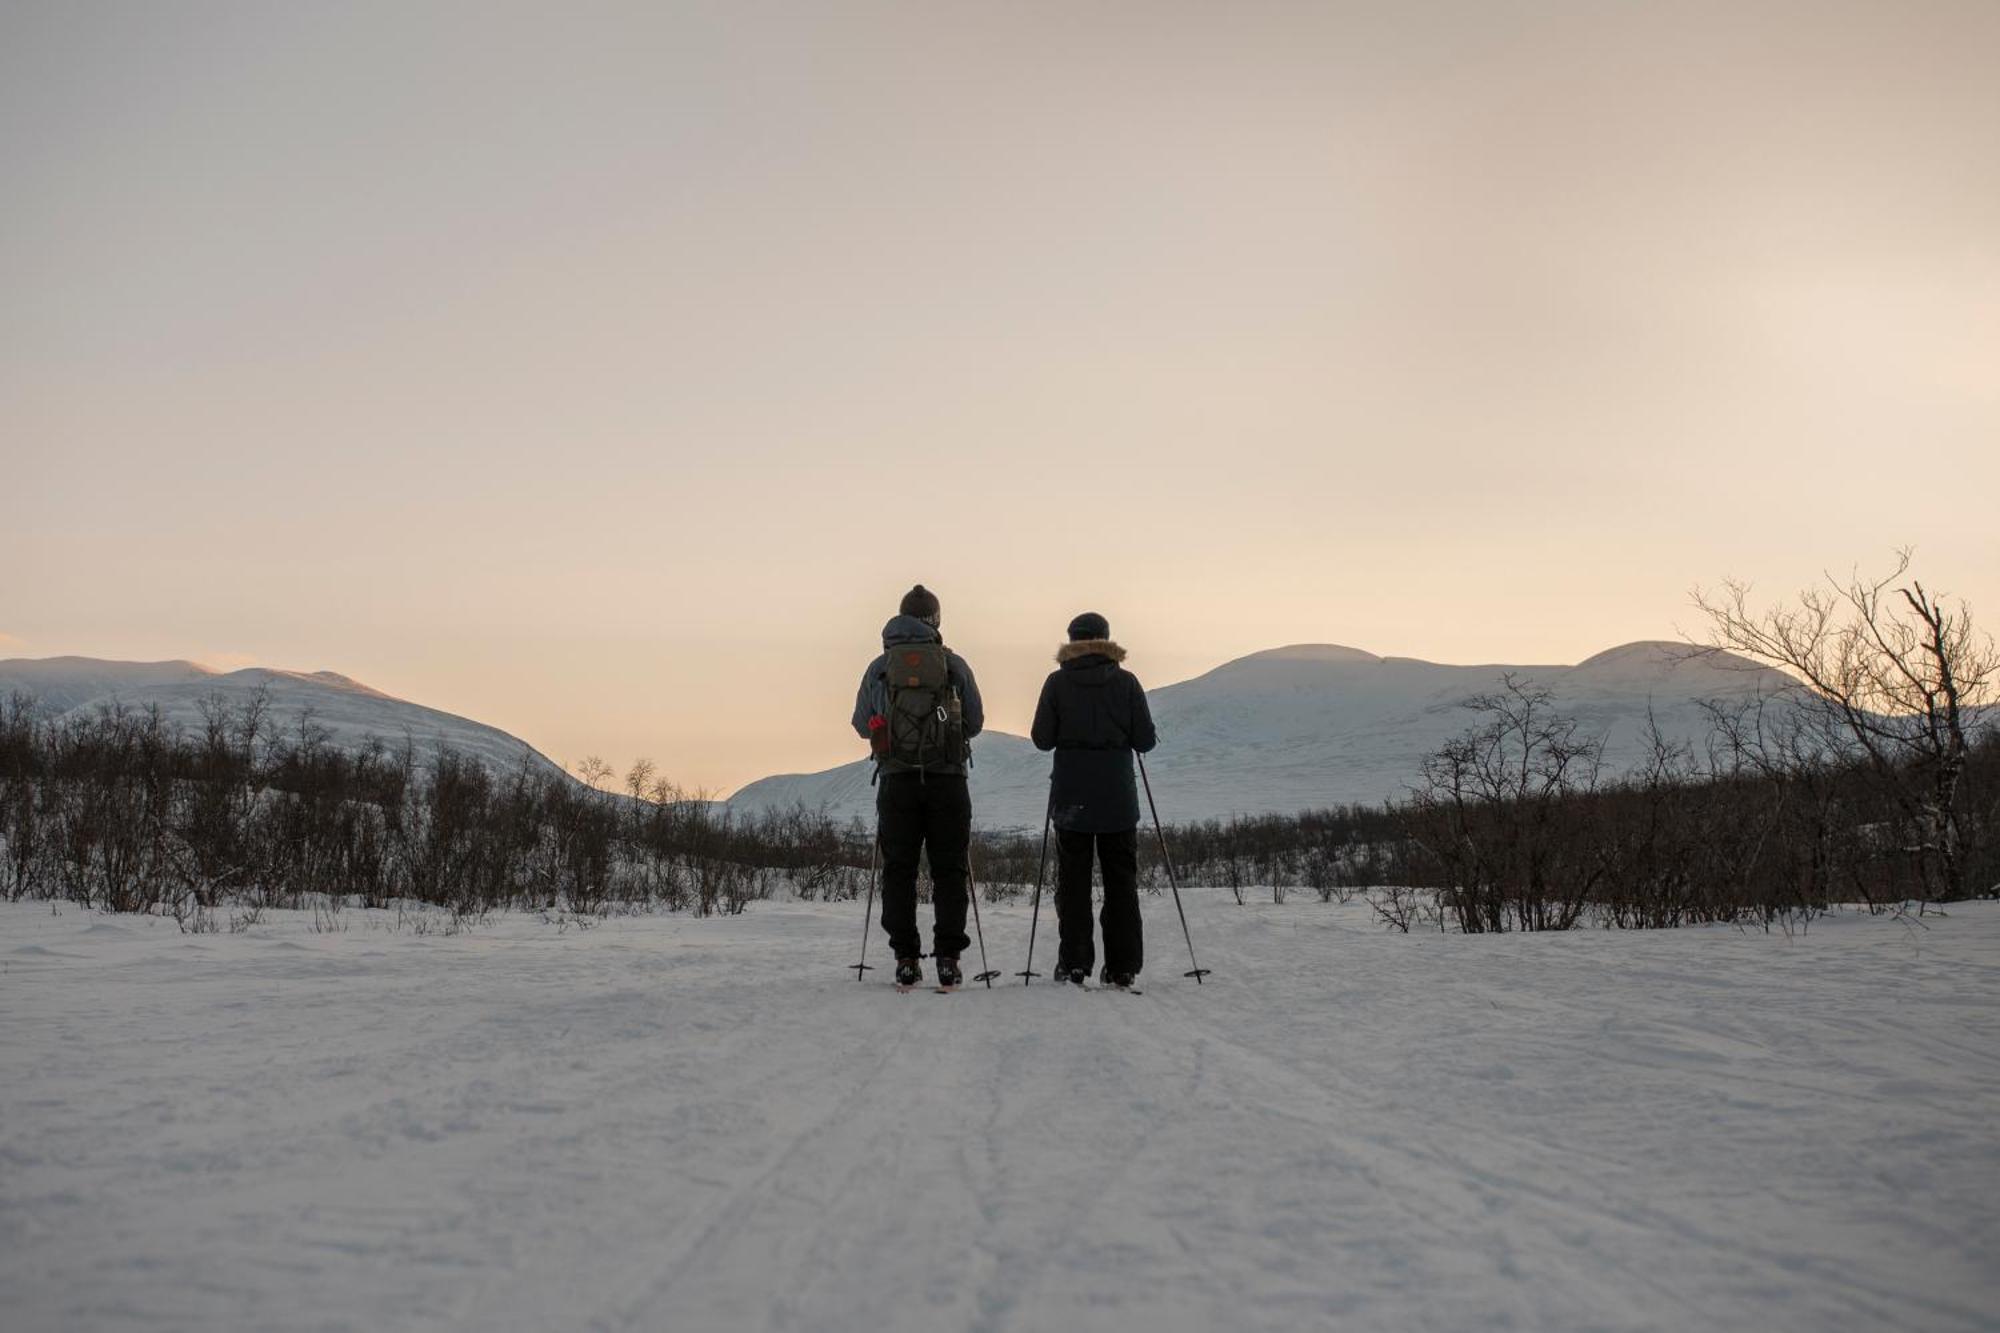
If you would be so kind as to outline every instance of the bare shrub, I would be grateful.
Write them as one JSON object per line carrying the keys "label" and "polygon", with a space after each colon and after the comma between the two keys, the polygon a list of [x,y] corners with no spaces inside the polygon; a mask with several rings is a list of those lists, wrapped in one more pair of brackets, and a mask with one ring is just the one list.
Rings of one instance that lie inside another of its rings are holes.
{"label": "bare shrub", "polygon": [[1586,824],[1591,806],[1574,798],[1595,789],[1602,767],[1602,740],[1583,734],[1576,721],[1555,711],[1549,691],[1508,674],[1499,692],[1475,697],[1465,704],[1483,720],[1423,761],[1423,780],[1411,800],[1408,829],[1437,869],[1445,907],[1462,931],[1561,930],[1577,925],[1608,867]]}
{"label": "bare shrub", "polygon": [[1696,592],[1696,603],[1709,617],[1714,645],[1781,669],[1797,681],[1789,702],[1811,720],[1815,740],[1837,761],[1869,774],[1886,800],[1896,850],[1911,865],[1918,900],[1950,901],[1986,889],[1968,863],[1969,820],[1964,781],[1979,728],[1991,724],[1987,712],[2000,698],[2000,657],[1991,638],[1976,630],[1968,607],[1934,595],[1908,574],[1912,554],[1899,551],[1893,570],[1878,579],[1854,574],[1761,610],[1751,605],[1749,585],[1730,581],[1717,593]]}

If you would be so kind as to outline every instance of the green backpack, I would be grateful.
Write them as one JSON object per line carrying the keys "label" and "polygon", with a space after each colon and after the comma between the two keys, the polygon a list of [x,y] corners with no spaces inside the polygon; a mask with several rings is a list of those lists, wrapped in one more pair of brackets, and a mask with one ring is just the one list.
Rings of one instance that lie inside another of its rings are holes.
{"label": "green backpack", "polygon": [[886,771],[922,770],[928,767],[963,764],[968,755],[960,696],[949,680],[949,654],[942,643],[913,643],[890,646],[885,652],[884,677],[887,699],[887,740],[881,756]]}

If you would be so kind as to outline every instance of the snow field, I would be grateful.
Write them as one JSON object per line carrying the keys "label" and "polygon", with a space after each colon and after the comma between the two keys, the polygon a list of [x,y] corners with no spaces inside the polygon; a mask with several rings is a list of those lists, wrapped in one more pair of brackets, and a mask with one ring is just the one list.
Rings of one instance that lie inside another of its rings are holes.
{"label": "snow field", "polygon": [[[450,937],[389,928],[394,918],[349,910],[344,933],[315,933],[310,915],[276,914],[243,935],[181,936],[171,922],[0,903],[0,1323],[8,1329],[1192,1330],[1203,1329],[2000,1329],[2000,1285],[1989,1249],[2000,1215],[2000,904],[1966,904],[1921,925],[1845,916],[1790,938],[1724,929],[1477,938],[1384,933],[1360,905],[1247,906],[1202,889],[1187,904],[1209,984],[1192,985],[1170,900],[1146,899],[1150,965],[1141,998],[1009,985],[896,995],[884,970],[853,980],[861,905],[757,904],[742,918],[627,917],[578,931],[512,915]],[[1020,969],[1028,907],[984,908],[993,965]],[[1053,918],[1042,920],[1037,965],[1053,958]]]}

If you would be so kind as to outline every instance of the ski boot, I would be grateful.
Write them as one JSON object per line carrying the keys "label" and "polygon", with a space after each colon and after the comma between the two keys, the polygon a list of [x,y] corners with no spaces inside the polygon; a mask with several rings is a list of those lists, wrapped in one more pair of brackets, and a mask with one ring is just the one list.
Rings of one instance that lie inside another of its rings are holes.
{"label": "ski boot", "polygon": [[1053,984],[1071,984],[1081,988],[1087,988],[1088,980],[1088,969],[1067,967],[1059,963],[1052,971]]}
{"label": "ski boot", "polygon": [[923,975],[920,961],[917,957],[897,958],[894,980],[897,990],[907,992],[922,981]]}
{"label": "ski boot", "polygon": [[958,957],[938,955],[935,960],[937,969],[937,988],[945,992],[956,990],[961,984],[962,978]]}

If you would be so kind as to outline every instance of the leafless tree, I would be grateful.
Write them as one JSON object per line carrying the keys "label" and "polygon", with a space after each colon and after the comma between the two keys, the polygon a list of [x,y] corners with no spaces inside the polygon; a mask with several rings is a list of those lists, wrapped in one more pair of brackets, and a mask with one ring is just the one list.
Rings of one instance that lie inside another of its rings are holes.
{"label": "leafless tree", "polygon": [[1901,850],[1914,864],[1920,900],[1953,900],[1968,892],[1963,855],[1966,834],[1960,788],[1978,727],[1989,724],[2000,681],[2000,660],[1991,638],[1977,631],[1965,603],[1937,596],[1909,575],[1912,554],[1905,548],[1886,575],[1870,579],[1857,573],[1799,593],[1794,600],[1758,608],[1746,583],[1726,582],[1718,592],[1696,590],[1695,602],[1709,619],[1713,645],[1778,668],[1796,680],[1793,703],[1818,717],[1820,733],[1839,755],[1857,757],[1894,801]]}
{"label": "leafless tree", "polygon": [[1413,793],[1411,832],[1442,872],[1447,906],[1465,932],[1565,929],[1577,924],[1606,870],[1581,821],[1591,808],[1574,798],[1595,788],[1602,766],[1602,739],[1584,734],[1576,720],[1555,711],[1551,692],[1508,672],[1499,691],[1471,698],[1465,706],[1485,719],[1423,761],[1423,780]]}
{"label": "leafless tree", "polygon": [[635,801],[645,800],[652,789],[656,771],[653,762],[649,759],[642,757],[635,760],[625,776],[625,791]]}

